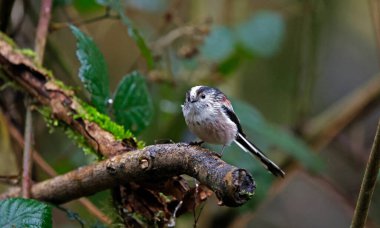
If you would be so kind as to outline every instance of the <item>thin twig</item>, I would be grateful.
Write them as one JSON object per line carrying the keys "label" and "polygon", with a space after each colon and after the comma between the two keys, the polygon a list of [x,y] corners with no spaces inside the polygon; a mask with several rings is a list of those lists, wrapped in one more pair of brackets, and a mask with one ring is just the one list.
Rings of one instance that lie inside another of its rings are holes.
{"label": "thin twig", "polygon": [[203,210],[206,205],[206,202],[204,202],[200,208],[198,215],[195,219],[194,223],[194,227],[196,227],[198,222]]}
{"label": "thin twig", "polygon": [[380,167],[380,119],[378,124],[375,138],[373,144],[369,158],[362,182],[360,191],[351,226],[351,228],[360,228],[364,227],[368,213],[371,201]]}
{"label": "thin twig", "polygon": [[30,192],[32,183],[31,179],[32,159],[32,134],[33,130],[32,125],[32,112],[30,109],[29,104],[27,104],[26,118],[25,125],[24,138],[25,144],[23,152],[23,161],[22,182],[22,197],[26,198],[30,198],[31,197],[31,193]]}
{"label": "thin twig", "polygon": [[0,175],[0,182],[5,184],[12,185],[19,185],[19,175]]}
{"label": "thin twig", "polygon": [[109,11],[106,11],[106,13],[104,15],[98,16],[84,20],[70,23],[64,22],[60,22],[52,23],[49,29],[52,32],[57,31],[64,28],[68,28],[70,24],[72,24],[76,26],[80,26],[86,24],[88,24],[100,21],[106,19],[119,19],[121,18],[117,15],[110,15]]}
{"label": "thin twig", "polygon": [[44,53],[45,47],[48,31],[48,27],[50,22],[52,5],[52,0],[43,0],[41,4],[39,21],[38,24],[36,33],[35,46],[35,51],[37,55],[37,63],[41,64],[43,60]]}

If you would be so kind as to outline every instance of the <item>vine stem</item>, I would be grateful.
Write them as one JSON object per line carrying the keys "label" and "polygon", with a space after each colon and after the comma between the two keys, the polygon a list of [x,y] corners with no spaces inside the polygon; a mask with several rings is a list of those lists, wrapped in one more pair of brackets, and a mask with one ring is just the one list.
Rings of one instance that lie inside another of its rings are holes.
{"label": "vine stem", "polygon": [[353,218],[351,225],[351,228],[360,228],[364,227],[368,213],[377,178],[379,172],[380,164],[380,120],[379,120],[375,137],[367,164],[363,179],[360,190]]}
{"label": "vine stem", "polygon": [[[33,129],[32,124],[32,113],[30,109],[29,104],[27,104],[26,118],[25,123],[24,138],[25,144],[23,152],[23,161],[22,182],[22,197],[26,198],[30,198],[31,196],[31,187],[32,183],[31,179],[32,163],[32,133]],[[26,102],[29,103],[29,101]]]}

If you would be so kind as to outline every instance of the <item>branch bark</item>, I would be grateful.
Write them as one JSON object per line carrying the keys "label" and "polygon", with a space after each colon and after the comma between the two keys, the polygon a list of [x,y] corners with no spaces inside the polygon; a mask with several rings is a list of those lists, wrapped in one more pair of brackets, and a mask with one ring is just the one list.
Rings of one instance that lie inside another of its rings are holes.
{"label": "branch bark", "polygon": [[[107,160],[72,171],[68,173],[33,185],[32,190],[32,195],[36,199],[53,203],[61,204],[83,196],[88,196],[100,191],[117,186],[122,183],[135,181],[139,183],[150,182],[156,182],[172,176],[186,174],[197,179],[215,192],[221,203],[227,206],[240,206],[250,199],[255,190],[255,183],[251,175],[246,171],[227,164],[214,153],[208,150],[195,146],[190,146],[187,144],[163,144],[150,146],[140,150],[133,151],[115,156]],[[6,196],[6,197],[18,195],[21,190],[17,189]]]}

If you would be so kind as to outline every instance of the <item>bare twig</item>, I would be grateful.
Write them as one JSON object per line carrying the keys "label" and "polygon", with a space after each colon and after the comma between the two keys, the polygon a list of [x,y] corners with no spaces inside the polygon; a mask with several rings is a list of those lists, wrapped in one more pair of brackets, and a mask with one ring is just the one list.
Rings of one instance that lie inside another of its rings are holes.
{"label": "bare twig", "polygon": [[380,119],[378,124],[375,138],[372,147],[363,179],[353,218],[351,228],[360,228],[364,227],[368,213],[377,178],[379,172],[380,164]]}
{"label": "bare twig", "polygon": [[43,59],[45,47],[48,31],[48,27],[50,22],[52,5],[52,0],[43,0],[41,3],[40,13],[39,20],[36,33],[35,48],[35,49],[37,56],[37,63],[40,64],[43,62]]}
{"label": "bare twig", "polygon": [[377,48],[380,49],[380,2],[377,0],[369,0],[369,9],[372,19],[376,40]]}
{"label": "bare twig", "polygon": [[[134,181],[141,183],[152,183],[173,176],[184,174],[194,177],[214,191],[221,202],[227,206],[238,206],[243,204],[251,198],[255,189],[255,183],[248,172],[230,165],[221,160],[217,155],[205,149],[195,146],[190,146],[187,144],[161,144],[147,147],[141,150],[137,150],[115,156],[107,160],[72,171],[68,173],[33,185],[32,190],[32,195],[36,199],[58,204],[64,203],[80,197],[87,196],[106,189],[114,187],[122,183]],[[1,195],[3,198],[18,195],[20,190]]]}
{"label": "bare twig", "polygon": [[22,197],[26,198],[30,198],[31,197],[30,193],[32,182],[31,178],[32,164],[32,144],[33,139],[32,134],[33,130],[32,125],[32,112],[30,108],[29,104],[27,104],[26,118],[25,123],[25,127],[24,136],[25,144],[23,152],[23,160],[22,181]]}
{"label": "bare twig", "polygon": [[60,22],[52,23],[49,29],[52,32],[65,28],[68,28],[70,24],[72,24],[76,26],[80,26],[86,24],[88,24],[100,21],[106,19],[119,19],[121,18],[117,15],[111,15],[107,12],[103,15],[99,16],[81,21],[73,22],[72,23]]}
{"label": "bare twig", "polygon": [[0,182],[3,183],[10,185],[18,185],[19,183],[19,175],[0,175]]}

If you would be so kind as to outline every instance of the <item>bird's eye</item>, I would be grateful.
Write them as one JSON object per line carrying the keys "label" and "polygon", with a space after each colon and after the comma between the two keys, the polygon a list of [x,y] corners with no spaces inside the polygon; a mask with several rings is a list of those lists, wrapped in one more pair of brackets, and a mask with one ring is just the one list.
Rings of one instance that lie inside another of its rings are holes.
{"label": "bird's eye", "polygon": [[206,97],[205,93],[204,95],[203,93],[201,96],[202,99],[205,99]]}

